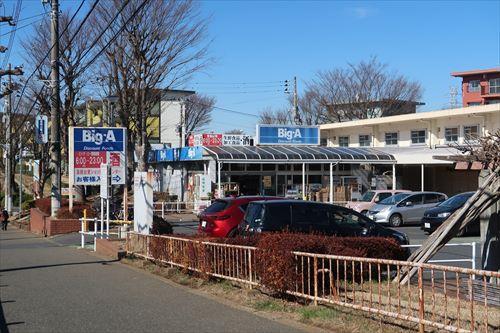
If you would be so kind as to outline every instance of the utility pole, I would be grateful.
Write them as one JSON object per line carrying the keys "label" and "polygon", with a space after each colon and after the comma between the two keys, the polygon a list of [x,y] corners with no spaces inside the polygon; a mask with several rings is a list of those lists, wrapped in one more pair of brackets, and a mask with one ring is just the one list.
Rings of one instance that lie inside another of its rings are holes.
{"label": "utility pole", "polygon": [[51,43],[52,47],[51,52],[51,86],[52,90],[51,103],[51,161],[53,173],[51,177],[51,216],[54,217],[61,206],[61,161],[60,126],[60,101],[59,97],[60,93],[59,80],[59,0],[51,0]]}
{"label": "utility pole", "polygon": [[[11,124],[11,110],[12,102],[11,95],[12,91],[10,90],[12,85],[11,76],[9,72],[8,76],[8,81],[7,90],[8,94],[5,102],[6,118],[6,139],[5,150],[6,154],[5,167],[5,207],[10,215],[12,211],[12,189],[11,178],[12,170],[11,151],[12,153],[11,140],[12,131]],[[11,68],[11,65],[8,63],[8,72]]]}
{"label": "utility pole", "polygon": [[19,168],[20,174],[19,193],[19,217],[22,211],[23,191],[22,193],[23,183],[23,173],[22,156],[23,158],[22,136],[20,132],[19,135]]}
{"label": "utility pole", "polygon": [[294,87],[293,104],[294,120],[295,124],[299,125],[302,124],[302,121],[300,117],[298,105],[298,101],[297,84],[297,79],[295,75],[294,77]]}
{"label": "utility pole", "polygon": [[12,128],[11,124],[12,110],[12,100],[11,95],[15,89],[19,88],[12,83],[12,75],[23,75],[23,71],[19,66],[14,69],[11,69],[11,64],[8,64],[8,70],[0,70],[0,77],[4,75],[8,75],[8,82],[4,91],[0,94],[0,98],[7,97],[5,103],[5,119],[6,129],[5,158],[6,156],[5,165],[5,207],[9,214],[12,212],[12,163]]}

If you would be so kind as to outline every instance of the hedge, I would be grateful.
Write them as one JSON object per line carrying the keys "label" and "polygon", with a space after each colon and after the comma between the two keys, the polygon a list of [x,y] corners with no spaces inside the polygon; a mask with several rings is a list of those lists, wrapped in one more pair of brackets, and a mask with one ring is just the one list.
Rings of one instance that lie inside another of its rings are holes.
{"label": "hedge", "polygon": [[[276,293],[283,293],[288,290],[294,290],[296,286],[301,287],[309,277],[313,277],[312,264],[309,271],[296,272],[296,268],[300,264],[295,257],[292,252],[302,252],[320,254],[400,260],[406,260],[406,252],[395,240],[387,238],[365,237],[340,237],[309,234],[302,234],[286,232],[266,233],[249,237],[223,238],[210,238],[198,236],[182,237],[202,242],[208,242],[257,247],[255,265],[256,272],[260,279],[260,283]],[[213,255],[210,249],[197,242],[193,242],[184,246],[184,251],[167,252],[166,239],[156,238],[151,243],[151,254],[156,260],[168,259],[186,266],[200,268],[203,275],[210,272]],[[345,273],[344,266],[340,267],[339,274],[346,276],[348,280],[360,280],[359,269],[355,270],[355,276],[352,275],[352,264],[347,261]],[[363,265],[364,273],[368,275],[368,265]],[[372,274],[376,268],[376,265],[372,265]],[[336,267],[331,267],[332,271],[336,272]],[[175,259],[168,256],[175,255]]]}

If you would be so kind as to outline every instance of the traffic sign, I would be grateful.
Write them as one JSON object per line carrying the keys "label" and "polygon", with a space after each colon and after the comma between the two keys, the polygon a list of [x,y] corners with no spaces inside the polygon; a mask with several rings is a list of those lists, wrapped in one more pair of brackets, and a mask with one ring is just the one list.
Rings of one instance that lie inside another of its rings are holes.
{"label": "traffic sign", "polygon": [[100,185],[101,181],[101,164],[108,164],[110,169],[111,179],[111,185],[116,185],[125,184],[126,174],[126,145],[127,135],[126,128],[116,127],[70,127],[70,175],[74,185]]}

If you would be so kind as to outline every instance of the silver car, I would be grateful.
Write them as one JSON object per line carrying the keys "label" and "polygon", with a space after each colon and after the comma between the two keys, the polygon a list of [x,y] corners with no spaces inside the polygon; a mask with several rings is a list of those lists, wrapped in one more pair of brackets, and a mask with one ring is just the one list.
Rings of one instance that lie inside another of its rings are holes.
{"label": "silver car", "polygon": [[397,227],[409,223],[420,223],[421,220],[426,210],[435,206],[448,198],[445,194],[437,192],[413,192],[409,193],[400,193],[387,198],[381,201],[369,210],[366,215],[377,223],[387,223],[393,227]]}

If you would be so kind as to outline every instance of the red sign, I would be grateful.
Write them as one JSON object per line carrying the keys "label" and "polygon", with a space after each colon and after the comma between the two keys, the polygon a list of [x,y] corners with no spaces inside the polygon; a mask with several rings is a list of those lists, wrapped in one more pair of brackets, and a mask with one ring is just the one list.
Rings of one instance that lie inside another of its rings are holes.
{"label": "red sign", "polygon": [[195,136],[193,135],[189,135],[188,140],[188,146],[193,147],[191,146],[195,146]]}
{"label": "red sign", "polygon": [[95,152],[91,151],[75,151],[74,160],[74,169],[81,168],[100,168],[100,164],[106,163],[106,151],[102,152],[98,151]]}
{"label": "red sign", "polygon": [[113,166],[120,166],[120,153],[110,153],[110,165]]}
{"label": "red sign", "polygon": [[222,141],[223,135],[221,134],[202,134],[202,145],[205,146],[220,146],[222,145]]}

